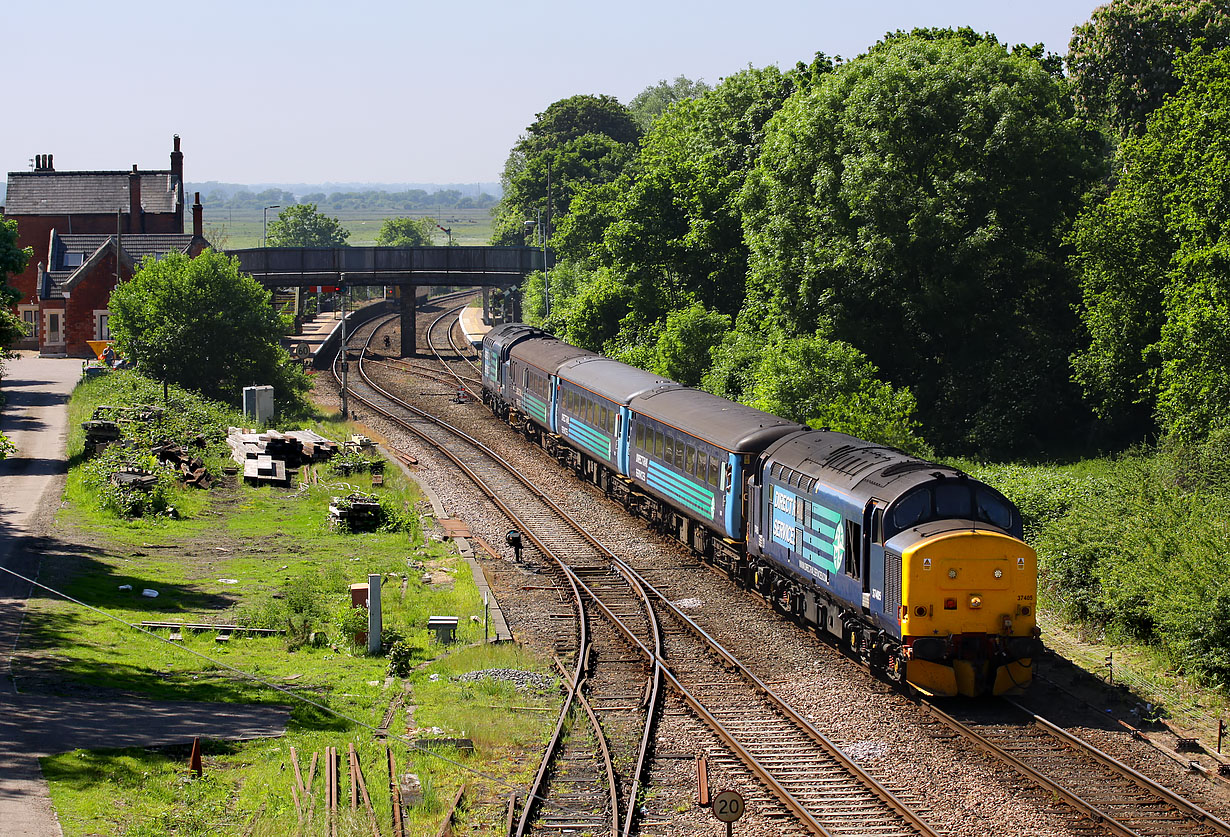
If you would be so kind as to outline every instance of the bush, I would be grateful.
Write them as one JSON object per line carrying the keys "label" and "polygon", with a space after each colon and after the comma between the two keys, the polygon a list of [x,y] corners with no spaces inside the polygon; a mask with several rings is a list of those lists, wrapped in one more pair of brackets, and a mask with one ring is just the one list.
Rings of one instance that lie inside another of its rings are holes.
{"label": "bush", "polygon": [[[175,472],[159,467],[152,456],[139,449],[113,443],[83,466],[83,483],[97,498],[100,508],[119,517],[132,518],[154,515],[176,516],[177,512],[171,501],[178,487],[178,479]],[[151,489],[145,490],[112,483],[112,474],[131,468],[153,471],[157,479]]]}

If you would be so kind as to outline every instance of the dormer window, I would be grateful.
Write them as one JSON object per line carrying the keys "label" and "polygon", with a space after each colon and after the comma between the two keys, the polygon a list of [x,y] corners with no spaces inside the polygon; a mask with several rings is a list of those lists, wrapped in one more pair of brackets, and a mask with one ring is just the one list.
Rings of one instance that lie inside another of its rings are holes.
{"label": "dormer window", "polygon": [[84,258],[84,253],[79,252],[64,253],[63,260],[63,266],[65,269],[72,268],[78,268],[83,264]]}

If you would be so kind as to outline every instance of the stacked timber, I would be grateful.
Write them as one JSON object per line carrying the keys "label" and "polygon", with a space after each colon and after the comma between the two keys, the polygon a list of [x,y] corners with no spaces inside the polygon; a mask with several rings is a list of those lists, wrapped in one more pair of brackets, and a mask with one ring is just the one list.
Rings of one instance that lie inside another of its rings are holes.
{"label": "stacked timber", "polygon": [[287,431],[286,436],[296,439],[301,443],[303,455],[308,461],[313,462],[329,459],[338,452],[338,444],[332,440],[326,438],[309,430]]}
{"label": "stacked timber", "polygon": [[258,433],[247,429],[231,427],[228,431],[227,443],[232,452],[232,457],[244,470],[244,479],[251,484],[266,482],[288,486],[291,474],[301,465],[329,458],[337,452],[337,444],[310,431],[293,431],[285,433],[273,430]]}

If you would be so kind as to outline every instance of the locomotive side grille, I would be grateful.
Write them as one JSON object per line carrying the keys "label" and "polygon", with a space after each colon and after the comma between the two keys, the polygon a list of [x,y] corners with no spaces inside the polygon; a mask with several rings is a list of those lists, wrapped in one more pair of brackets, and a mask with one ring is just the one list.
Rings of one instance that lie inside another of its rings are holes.
{"label": "locomotive side grille", "polygon": [[900,556],[886,551],[885,556],[885,596],[884,609],[885,613],[900,613],[902,593],[902,560]]}

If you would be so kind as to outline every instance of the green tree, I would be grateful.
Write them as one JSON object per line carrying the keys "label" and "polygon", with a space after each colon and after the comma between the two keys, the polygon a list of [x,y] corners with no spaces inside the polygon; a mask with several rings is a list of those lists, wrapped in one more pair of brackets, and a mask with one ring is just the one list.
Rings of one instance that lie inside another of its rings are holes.
{"label": "green tree", "polygon": [[285,328],[271,306],[271,293],[249,276],[239,273],[238,260],[209,250],[195,258],[173,253],[158,261],[146,257],[133,277],[116,287],[110,298],[111,328],[118,347],[147,375],[231,403],[238,403],[244,386],[272,385],[281,404],[298,400],[307,389],[307,379],[279,343]]}
{"label": "green tree", "polygon": [[731,324],[731,318],[727,315],[709,311],[700,303],[695,303],[689,307],[671,311],[667,314],[662,331],[655,345],[654,370],[664,376],[689,386],[698,386],[711,363],[710,354],[712,349],[721,343]]}
{"label": "green tree", "polygon": [[[609,267],[639,289],[635,301],[644,316],[659,318],[665,310],[686,308],[694,298],[712,310],[733,315],[742,307],[748,259],[737,198],[759,153],[766,123],[810,73],[783,73],[772,67],[763,70],[747,69],[724,79],[715,89],[680,103],[659,118],[645,137],[636,160],[613,185],[584,191],[559,226],[558,249],[569,258],[589,258]],[[817,56],[818,67],[832,68],[826,57]]]}
{"label": "green tree", "polygon": [[693,81],[680,74],[673,82],[668,82],[664,79],[653,85],[647,87],[635,96],[628,104],[628,110],[642,131],[648,131],[654,121],[673,105],[686,99],[694,98],[713,89],[702,80]]}
{"label": "green tree", "polygon": [[1079,396],[1070,382],[1067,358],[1074,347],[1076,286],[1067,270],[1061,236],[1079,209],[1081,195],[1100,174],[1100,137],[1075,117],[1065,82],[1033,47],[1010,51],[990,36],[929,32],[893,36],[794,95],[770,121],[759,161],[743,192],[744,228],[751,250],[748,301],[739,319],[747,331],[765,328],[791,336],[820,332],[856,347],[893,381],[914,391],[927,435],[946,448],[992,451],[1070,436]]}
{"label": "green tree", "polygon": [[1147,117],[1181,86],[1175,70],[1175,57],[1190,50],[1199,38],[1208,51],[1230,45],[1230,3],[1225,0],[1112,0],[1094,11],[1090,20],[1074,29],[1067,60],[1079,109],[1106,125],[1118,137],[1143,134]]}
{"label": "green tree", "polygon": [[1150,116],[1145,134],[1124,140],[1116,164],[1122,174],[1112,194],[1083,213],[1071,236],[1076,252],[1073,262],[1082,287],[1081,313],[1089,343],[1073,356],[1075,376],[1100,414],[1110,419],[1131,418],[1122,431],[1131,440],[1154,430],[1153,419],[1182,442],[1193,442],[1230,425],[1230,381],[1224,360],[1230,353],[1230,247],[1230,141],[1223,127],[1230,121],[1230,47],[1211,54],[1193,51],[1175,63],[1182,87]]}
{"label": "green tree", "polygon": [[376,246],[394,246],[398,247],[429,246],[433,245],[433,237],[435,230],[435,221],[427,217],[417,218],[406,217],[402,218],[386,218],[376,236]]}
{"label": "green tree", "polygon": [[338,219],[319,212],[316,204],[296,204],[283,209],[268,228],[267,245],[271,247],[326,247],[345,246],[350,233],[343,227]]}
{"label": "green tree", "polygon": [[[24,270],[32,255],[32,248],[18,248],[17,243],[17,221],[0,218],[0,378],[4,377],[4,360],[10,355],[12,344],[26,334],[25,325],[12,309],[21,299],[21,293],[7,283],[8,278]],[[15,450],[11,442],[4,434],[0,432],[0,460]]]}
{"label": "green tree", "polygon": [[[525,221],[537,219],[537,212],[545,212],[547,222],[569,211],[572,196],[579,187],[611,182],[630,158],[640,135],[640,130],[626,107],[610,96],[578,95],[555,102],[539,114],[510,152],[501,179],[504,195],[492,213],[495,217],[492,243],[506,245],[523,244],[527,237]],[[551,181],[551,199],[548,207],[548,174]]]}

